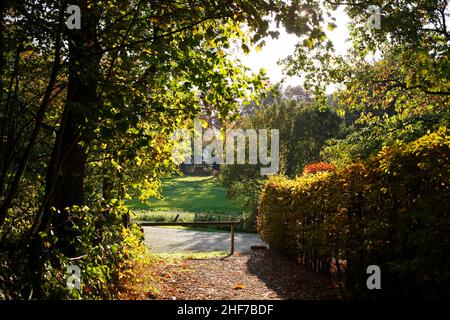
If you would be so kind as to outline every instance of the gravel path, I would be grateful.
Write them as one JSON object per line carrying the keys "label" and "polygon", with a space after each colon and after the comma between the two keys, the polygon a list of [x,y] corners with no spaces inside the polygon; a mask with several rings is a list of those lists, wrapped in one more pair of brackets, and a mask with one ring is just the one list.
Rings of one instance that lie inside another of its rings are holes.
{"label": "gravel path", "polygon": [[338,299],[337,293],[331,278],[305,268],[289,259],[269,250],[261,250],[242,253],[237,253],[230,257],[222,259],[187,260],[179,264],[163,264],[158,272],[161,278],[160,293],[156,298],[161,299],[177,300],[194,299],[207,300],[212,299],[216,300],[233,299],[255,300],[278,299]]}
{"label": "gravel path", "polygon": [[[144,227],[145,242],[151,249],[153,253],[193,252],[228,251],[230,248],[230,233],[220,232],[207,232],[157,227]],[[235,233],[235,251],[249,251],[251,246],[256,245],[260,246],[263,245],[268,246],[255,234]]]}

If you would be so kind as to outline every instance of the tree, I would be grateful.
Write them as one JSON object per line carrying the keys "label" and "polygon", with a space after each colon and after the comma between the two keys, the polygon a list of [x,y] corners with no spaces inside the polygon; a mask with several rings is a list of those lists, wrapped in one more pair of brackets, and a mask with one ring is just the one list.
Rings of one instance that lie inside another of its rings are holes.
{"label": "tree", "polygon": [[[354,131],[344,140],[335,142],[334,146],[325,151],[327,158],[340,162],[358,158],[366,158],[374,154],[384,146],[394,144],[398,141],[411,141],[442,125],[448,125],[449,83],[449,60],[450,52],[448,26],[449,14],[446,8],[449,3],[445,1],[382,1],[374,3],[367,1],[349,1],[343,4],[327,1],[329,8],[336,8],[340,5],[345,6],[345,11],[350,17],[350,35],[353,47],[345,56],[336,55],[333,51],[332,44],[328,39],[308,42],[311,46],[298,46],[295,55],[285,60],[290,73],[306,72],[307,86],[313,86],[317,98],[322,96],[322,102],[326,101],[324,93],[326,86],[332,83],[339,84],[338,90],[333,97],[338,104],[340,113],[356,114],[358,118],[354,125]],[[370,4],[380,6],[381,15],[381,29],[368,28],[366,24],[371,13],[367,9]]]}

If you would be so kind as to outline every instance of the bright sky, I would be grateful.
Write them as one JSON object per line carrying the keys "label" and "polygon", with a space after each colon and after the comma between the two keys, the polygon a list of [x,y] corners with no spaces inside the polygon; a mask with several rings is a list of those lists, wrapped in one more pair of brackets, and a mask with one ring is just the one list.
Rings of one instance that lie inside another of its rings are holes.
{"label": "bright sky", "polygon": [[[279,82],[284,79],[284,85],[298,85],[302,83],[301,77],[288,77],[283,75],[283,68],[277,62],[282,59],[293,53],[299,38],[294,35],[288,34],[283,28],[278,39],[267,38],[266,45],[258,53],[256,50],[252,50],[248,55],[241,54],[239,57],[243,63],[256,73],[263,67],[266,71],[268,76],[273,83]],[[347,26],[349,19],[345,12],[341,8],[335,12],[336,22],[337,27],[331,32],[327,30],[327,34],[334,44],[335,48],[338,53],[344,53],[350,45],[348,41],[346,41],[348,37],[348,31]]]}

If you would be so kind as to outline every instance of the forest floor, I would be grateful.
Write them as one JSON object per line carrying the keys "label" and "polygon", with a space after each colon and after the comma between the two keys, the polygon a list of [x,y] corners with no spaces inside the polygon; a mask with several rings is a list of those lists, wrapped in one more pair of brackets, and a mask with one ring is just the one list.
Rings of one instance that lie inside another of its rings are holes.
{"label": "forest floor", "polygon": [[149,298],[179,300],[196,299],[207,300],[216,299],[220,300],[233,299],[263,300],[280,299],[338,299],[337,295],[330,277],[315,272],[304,268],[293,261],[270,250],[257,250],[259,251],[240,252],[224,258],[192,259],[183,259],[170,264],[164,263],[159,265],[155,271],[160,279],[158,294]]}

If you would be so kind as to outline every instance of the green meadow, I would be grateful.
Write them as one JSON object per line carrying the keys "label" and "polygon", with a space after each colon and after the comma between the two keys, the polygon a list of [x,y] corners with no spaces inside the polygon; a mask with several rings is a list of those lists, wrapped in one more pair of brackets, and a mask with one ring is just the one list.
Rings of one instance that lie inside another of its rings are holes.
{"label": "green meadow", "polygon": [[178,221],[193,221],[195,213],[207,214],[211,215],[229,217],[235,217],[241,215],[241,209],[226,197],[226,190],[220,183],[217,177],[211,176],[182,176],[163,180],[162,193],[163,199],[151,198],[149,206],[136,199],[127,201],[127,205],[136,215],[135,219],[139,220],[160,221],[173,221],[178,214],[179,216]]}

